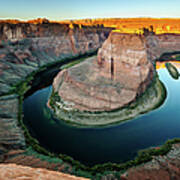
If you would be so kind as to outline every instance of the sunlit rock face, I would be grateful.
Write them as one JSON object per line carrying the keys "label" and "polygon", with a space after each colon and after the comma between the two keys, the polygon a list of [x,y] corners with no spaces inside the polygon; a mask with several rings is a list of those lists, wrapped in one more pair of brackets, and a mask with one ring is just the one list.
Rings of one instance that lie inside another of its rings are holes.
{"label": "sunlit rock face", "polygon": [[140,94],[145,90],[146,86],[146,84],[143,88],[143,83],[147,83],[147,85],[152,78],[153,73],[153,67],[151,61],[148,57],[147,53],[146,40],[145,36],[128,34],[123,34],[112,32],[109,37],[104,43],[102,47],[99,51],[98,54],[98,64],[103,67],[104,72],[105,72],[110,75],[112,80],[116,81],[120,81],[127,89],[132,89],[136,91],[139,87],[138,93]]}
{"label": "sunlit rock face", "polygon": [[63,71],[58,74],[54,81],[53,86],[56,93],[57,91],[62,100],[70,103],[73,109],[78,109],[82,111],[110,111],[119,108],[123,107],[128,104],[132,102],[136,99],[138,95],[142,94],[150,83],[153,78],[153,74],[154,70],[152,63],[148,59],[146,51],[145,37],[139,35],[112,33],[104,43],[102,47],[98,52],[98,57],[91,58],[85,62]]}
{"label": "sunlit rock face", "polygon": [[14,180],[27,179],[32,180],[36,179],[51,180],[49,179],[56,180],[89,180],[86,178],[77,177],[70,175],[69,175],[59,172],[52,171],[40,168],[33,168],[25,166],[23,166],[12,164],[1,164],[0,167],[0,179],[3,180]]}

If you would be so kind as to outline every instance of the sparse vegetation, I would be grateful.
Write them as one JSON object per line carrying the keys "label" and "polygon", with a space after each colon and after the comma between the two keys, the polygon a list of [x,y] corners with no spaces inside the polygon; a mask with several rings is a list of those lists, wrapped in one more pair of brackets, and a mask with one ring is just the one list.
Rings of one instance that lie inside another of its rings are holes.
{"label": "sparse vegetation", "polygon": [[179,78],[179,73],[175,66],[171,63],[166,63],[165,65],[168,71],[172,78],[177,79]]}
{"label": "sparse vegetation", "polygon": [[77,64],[79,64],[79,63],[84,61],[85,59],[86,58],[81,58],[77,60],[70,63],[66,64],[62,66],[61,65],[61,70],[64,69],[70,68],[71,67]]}

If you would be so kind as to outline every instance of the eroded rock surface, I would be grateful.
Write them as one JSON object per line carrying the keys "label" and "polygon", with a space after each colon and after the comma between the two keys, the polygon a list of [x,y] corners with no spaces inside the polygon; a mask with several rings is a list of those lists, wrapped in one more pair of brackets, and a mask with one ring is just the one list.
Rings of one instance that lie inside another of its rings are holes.
{"label": "eroded rock surface", "polygon": [[148,58],[152,59],[150,60],[155,60],[162,56],[165,52],[165,54],[170,53],[179,52],[180,50],[180,35],[174,34],[164,34],[160,35],[150,35],[146,37],[147,51]]}
{"label": "eroded rock surface", "polygon": [[10,95],[6,96],[0,97],[0,155],[7,152],[8,150],[15,149],[20,149],[25,147],[25,139],[23,135],[23,132],[20,127],[19,127],[17,118],[18,114],[18,110],[19,103],[17,97],[17,95]]}
{"label": "eroded rock surface", "polygon": [[85,178],[76,177],[74,176],[65,174],[58,172],[48,170],[40,168],[31,168],[26,166],[22,166],[14,164],[0,164],[0,179],[5,180],[15,180],[24,179],[33,180],[37,179],[50,180],[50,179],[55,180],[88,180]]}
{"label": "eroded rock surface", "polygon": [[[30,24],[24,25],[18,25],[18,24],[11,26],[8,24],[0,24],[2,30],[0,38],[1,42],[0,51],[0,95],[7,93],[11,90],[11,87],[15,85],[19,82],[25,79],[26,76],[35,71],[44,65],[58,61],[62,60],[61,59],[73,57],[93,51],[97,50],[102,44],[106,38],[110,30],[110,29],[85,28],[80,29],[78,28],[71,29],[66,25],[57,24],[39,25]],[[19,32],[18,28],[21,28],[21,35],[24,39],[22,40],[16,32]],[[5,43],[8,39],[10,43]],[[8,34],[13,34],[12,36]]]}
{"label": "eroded rock surface", "polygon": [[132,102],[136,99],[138,95],[142,94],[150,83],[153,78],[154,69],[152,64],[150,60],[148,59],[146,51],[145,37],[143,36],[127,34],[112,33],[109,37],[104,43],[102,47],[98,52],[98,57],[90,58],[85,62],[63,71],[59,73],[55,79],[53,84],[55,92],[57,92],[63,101],[70,102],[73,109],[78,109],[82,111],[108,111],[119,108],[123,107],[128,104]]}
{"label": "eroded rock surface", "polygon": [[111,33],[98,52],[98,56],[90,59],[87,61],[59,73],[55,79],[53,85],[55,90],[61,98],[62,101],[71,109],[77,109],[81,111],[109,111],[123,107],[136,100],[136,98],[144,92],[153,79],[154,70],[153,61],[157,59],[165,53],[177,52],[180,48],[180,36],[174,34],[155,35],[151,33],[145,35],[125,34],[114,32]]}

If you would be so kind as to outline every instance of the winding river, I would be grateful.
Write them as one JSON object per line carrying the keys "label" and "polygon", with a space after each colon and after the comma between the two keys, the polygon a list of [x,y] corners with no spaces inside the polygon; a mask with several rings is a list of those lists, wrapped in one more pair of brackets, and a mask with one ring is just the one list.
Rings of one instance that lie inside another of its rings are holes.
{"label": "winding river", "polygon": [[[39,141],[42,146],[53,152],[66,154],[83,163],[90,166],[96,164],[108,162],[114,162],[119,163],[124,162],[133,158],[137,155],[137,152],[141,149],[158,146],[162,144],[167,140],[177,137],[180,137],[180,98],[179,94],[180,90],[180,80],[174,80],[169,74],[166,68],[159,68],[157,71],[160,79],[164,84],[167,90],[167,97],[163,105],[162,105],[157,109],[145,114],[139,116],[131,120],[113,126],[97,128],[81,128],[73,127],[61,121],[54,119],[51,114],[46,105],[52,89],[51,85],[37,91],[25,98],[23,106],[24,116],[23,121],[29,129],[31,134]],[[180,68],[177,69],[180,73]]]}

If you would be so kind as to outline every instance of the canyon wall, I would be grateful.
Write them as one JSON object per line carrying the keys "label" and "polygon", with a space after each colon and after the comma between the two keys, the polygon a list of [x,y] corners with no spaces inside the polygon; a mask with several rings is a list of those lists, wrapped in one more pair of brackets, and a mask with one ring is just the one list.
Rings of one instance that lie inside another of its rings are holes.
{"label": "canyon wall", "polygon": [[111,28],[104,28],[88,27],[82,26],[84,27],[75,26],[72,28],[67,24],[46,23],[42,24],[36,24],[24,23],[16,24],[0,23],[0,40],[3,47],[3,41],[13,41],[15,45],[15,43],[20,40],[25,39],[31,40],[32,48],[45,51],[53,51],[54,55],[58,56],[62,54],[71,54],[84,53],[90,50],[96,49],[100,47],[103,41],[107,38]]}
{"label": "canyon wall", "polygon": [[178,143],[176,144],[174,144],[172,148],[167,154],[168,155],[158,156],[154,156],[152,160],[144,164],[140,165],[139,166],[130,168],[130,169],[121,175],[121,180],[144,180],[148,179],[153,180],[159,180],[164,179],[162,180],[179,179],[180,177],[180,144]]}
{"label": "canyon wall", "polygon": [[[26,80],[26,77],[44,66],[65,60],[68,58],[74,58],[87,53],[95,51],[99,48],[107,37],[111,29],[107,28],[82,27],[76,26],[70,28],[68,24],[45,23],[41,24],[25,23],[19,23],[15,24],[7,23],[0,23],[0,125],[0,163],[4,162],[9,159],[8,153],[13,150],[17,151],[26,149],[27,145],[26,144],[23,130],[21,128],[18,120],[20,116],[21,110],[19,103],[19,95],[26,89],[20,88],[16,88],[18,84]],[[33,164],[28,164],[29,160],[27,155],[20,156],[18,153],[13,163],[19,162],[23,165],[35,166],[39,164],[37,158],[33,156],[30,161],[33,161]],[[61,168],[57,170],[62,172],[65,167],[63,164]],[[40,164],[46,168],[47,165],[44,161]],[[52,165],[54,170],[61,165]],[[65,179],[76,179],[71,177],[70,177]],[[24,159],[24,161],[20,162],[20,160]],[[61,179],[64,175],[60,175]]]}
{"label": "canyon wall", "polygon": [[[8,161],[9,156],[5,156],[9,151],[13,149],[17,150],[26,148],[25,140],[22,129],[20,127],[18,122],[19,102],[18,103],[19,96],[18,92],[14,91],[17,83],[21,82],[31,73],[48,64],[53,63],[65,58],[79,55],[91,51],[93,51],[99,48],[107,38],[111,29],[107,28],[83,27],[75,26],[72,28],[67,24],[46,23],[40,24],[22,23],[18,24],[4,23],[0,23],[0,101],[0,125],[1,123],[0,131],[0,162]],[[110,46],[115,46],[115,52],[118,54],[113,56],[117,61],[116,71],[118,73],[119,69],[117,67],[121,68],[126,67],[127,69],[131,66],[138,65],[135,67],[140,69],[149,67],[147,71],[147,78],[151,77],[148,73],[152,74],[152,66],[150,62],[158,57],[163,53],[168,52],[179,51],[180,47],[180,36],[173,34],[155,35],[151,35],[140,37],[138,35],[138,41],[139,47],[132,44],[132,50],[128,50],[128,44],[123,50],[123,40],[121,45],[122,53],[126,51],[123,57],[127,55],[126,60],[141,57],[140,60],[136,61],[131,64],[131,62],[124,65],[124,60],[119,60],[121,56],[118,57],[119,50],[118,39],[122,39],[126,39],[126,35],[119,35],[113,41],[114,44],[110,45],[111,41],[109,38],[104,44],[102,48],[99,52],[98,60],[99,64],[96,61],[96,65],[103,64],[107,67],[108,73],[104,74],[111,78],[110,64],[106,64],[111,56]],[[136,44],[137,35],[129,36]],[[112,78],[118,79],[118,74],[114,73],[114,77]],[[133,47],[137,51],[139,51],[139,54],[135,53]],[[14,162],[18,162],[18,157],[16,158]],[[139,62],[144,66],[139,67]],[[26,163],[33,159],[27,159]],[[141,93],[146,89],[143,87]],[[33,163],[36,164],[36,159]],[[19,159],[23,159],[21,156]],[[134,71],[132,72],[138,74]],[[145,82],[146,77],[143,82]]]}
{"label": "canyon wall", "polygon": [[[98,60],[99,64],[104,64],[104,66],[111,66],[108,62],[112,57],[116,63],[127,63],[131,66],[136,66],[142,64],[145,62],[144,58],[147,58],[148,61],[152,62],[158,59],[164,54],[177,52],[177,54],[180,50],[180,35],[176,34],[166,34],[156,35],[149,32],[147,34],[141,35],[124,34],[116,32],[112,32],[109,37],[104,43],[102,47],[99,49],[98,54]],[[119,65],[117,64],[117,68]]]}
{"label": "canyon wall", "polygon": [[166,53],[180,52],[180,35],[174,34],[165,34],[161,35],[150,35],[146,36],[146,45],[148,58],[151,60],[155,60],[159,58],[165,53],[168,54]]}
{"label": "canyon wall", "polygon": [[102,44],[107,37],[111,29],[106,28],[102,29],[83,27],[85,28],[74,27],[72,30],[68,25],[56,24],[42,24],[38,25],[32,24],[6,24],[2,23],[4,24],[0,24],[0,58],[1,62],[0,69],[0,95],[9,92],[14,85],[25,78],[28,74],[38,69],[44,65],[55,62],[62,59],[79,55],[84,54],[88,52],[97,50]]}
{"label": "canyon wall", "polygon": [[4,23],[0,23],[0,122],[1,126],[0,141],[0,155],[11,149],[20,149],[26,147],[23,133],[19,125],[18,120],[19,104],[18,97],[23,89],[16,89],[18,83],[25,81],[27,76],[43,67],[53,63],[62,61],[67,58],[71,58],[88,53],[89,52],[96,51],[102,44],[107,37],[111,29],[105,28],[101,29],[92,27],[82,27],[74,26],[73,29],[68,26],[70,25],[62,24],[47,23],[41,24],[22,23],[16,24]]}

